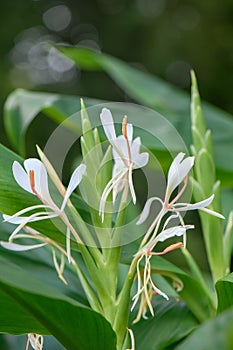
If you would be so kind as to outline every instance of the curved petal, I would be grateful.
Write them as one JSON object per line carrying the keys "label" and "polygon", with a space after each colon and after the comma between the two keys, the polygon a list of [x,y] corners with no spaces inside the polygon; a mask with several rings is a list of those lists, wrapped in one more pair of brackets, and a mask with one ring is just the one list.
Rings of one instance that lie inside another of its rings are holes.
{"label": "curved petal", "polygon": [[22,166],[18,161],[14,161],[12,167],[13,175],[18,185],[28,192],[34,194],[31,187],[30,182],[29,176]]}
{"label": "curved petal", "polygon": [[71,194],[80,183],[84,174],[86,170],[86,166],[85,164],[81,164],[75,169],[70,179],[69,185],[68,185],[63,202],[61,207],[61,211],[63,211],[66,204]]}
{"label": "curved petal", "polygon": [[129,169],[128,178],[130,191],[132,198],[134,204],[136,204],[136,196],[133,183],[132,174],[132,164],[131,164]]}
{"label": "curved petal", "polygon": [[149,215],[151,206],[154,201],[159,201],[163,206],[163,203],[159,197],[152,197],[150,198],[149,198],[146,202],[142,212],[141,213],[139,219],[136,223],[138,225],[142,224],[148,217]]}
{"label": "curved petal", "polygon": [[156,242],[162,242],[169,238],[176,236],[183,236],[186,232],[187,229],[193,229],[194,227],[194,225],[187,225],[185,226],[177,226],[169,228],[161,232],[156,238]]}
{"label": "curved petal", "polygon": [[24,165],[29,177],[29,173],[32,169],[34,171],[34,175],[35,189],[41,198],[40,198],[42,201],[47,203],[51,205],[51,206],[55,206],[55,205],[50,195],[48,187],[48,177],[47,172],[45,166],[39,159],[33,158],[29,158],[24,161]]}
{"label": "curved petal", "polygon": [[109,109],[105,108],[103,108],[101,113],[100,116],[101,122],[103,126],[105,133],[107,137],[111,144],[116,138],[116,135],[112,115]]}
{"label": "curved petal", "polygon": [[129,142],[131,142],[133,138],[133,125],[131,123],[127,123],[127,135]]}
{"label": "curved petal", "polygon": [[137,138],[133,140],[131,147],[131,156],[133,161],[135,165],[134,168],[141,168],[145,166],[148,162],[149,158],[149,153],[146,152],[140,153],[141,140],[140,137],[137,137]]}
{"label": "curved petal", "polygon": [[8,242],[0,242],[0,245],[4,248],[13,251],[26,251],[42,247],[46,245],[47,245],[47,243],[43,243],[32,245],[22,245],[14,243]]}
{"label": "curved petal", "polygon": [[194,162],[194,157],[188,157],[182,161],[182,158],[183,160],[185,154],[181,152],[175,157],[175,158],[172,163],[169,170],[168,175],[166,198],[169,198],[172,193],[174,190],[184,179],[186,177],[193,166]]}
{"label": "curved petal", "polygon": [[123,135],[119,135],[114,142],[113,147],[113,158],[115,162],[122,162],[122,165],[123,163],[125,168],[129,163],[129,155],[128,150],[127,143]]}
{"label": "curved petal", "polygon": [[214,198],[214,194],[211,195],[211,196],[206,199],[199,202],[193,204],[181,203],[177,203],[173,205],[174,209],[177,211],[181,211],[192,210],[201,209],[205,207],[210,205]]}

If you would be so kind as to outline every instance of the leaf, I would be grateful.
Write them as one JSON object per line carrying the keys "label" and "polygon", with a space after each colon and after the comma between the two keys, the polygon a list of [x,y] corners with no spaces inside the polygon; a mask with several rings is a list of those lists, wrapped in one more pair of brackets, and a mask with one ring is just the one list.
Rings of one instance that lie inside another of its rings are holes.
{"label": "leaf", "polygon": [[217,317],[209,320],[201,326],[195,331],[185,340],[179,345],[174,350],[207,350],[212,349],[231,350],[233,342],[233,307],[227,310],[222,313]]}
{"label": "leaf", "polygon": [[[156,110],[167,118],[175,127],[180,133],[188,146],[191,143],[189,109],[190,101],[190,96],[184,92],[161,80],[153,76],[139,70],[113,57],[95,52],[87,49],[74,47],[59,47],[59,50],[74,61],[80,68],[92,70],[105,70],[119,86],[138,102]],[[231,115],[207,103],[203,103],[203,108],[206,121],[207,127],[212,129],[213,135],[213,140],[217,169],[220,177],[224,184],[229,186],[233,184],[232,176],[233,168],[233,155],[231,150],[233,149],[233,141],[232,137],[233,131],[233,123]],[[146,117],[143,122],[147,125]]]}
{"label": "leaf", "polygon": [[216,288],[218,299],[218,307],[217,312],[220,313],[229,308],[233,306],[233,273],[232,273],[220,280],[216,283]]}
{"label": "leaf", "polygon": [[[23,156],[25,155],[25,135],[28,127],[35,117],[41,112],[48,116],[56,122],[61,123],[67,119],[67,117],[80,110],[80,98],[76,96],[71,96],[55,94],[35,92],[31,92],[21,89],[17,89],[8,96],[4,108],[4,120],[6,133],[13,147]],[[66,126],[77,132],[80,131],[73,123],[66,123]],[[94,103],[98,103],[93,99],[85,99],[86,106],[92,105]]]}
{"label": "leaf", "polygon": [[154,349],[158,350],[160,349],[164,349],[168,346],[178,341],[189,334],[198,324],[196,319],[188,309],[183,302],[178,302],[174,300],[169,302],[165,301],[160,301],[155,307],[155,316],[147,320],[142,320],[136,324],[132,327],[135,337],[137,349],[149,350]]}
{"label": "leaf", "polygon": [[54,335],[60,343],[64,345],[67,350],[104,349],[115,350],[115,336],[108,322],[102,316],[79,303],[75,300],[64,295],[56,289],[49,286],[36,279],[20,267],[0,257],[0,264],[5,267],[0,270],[0,305],[1,309],[0,320],[0,332],[9,332],[12,334],[18,334],[34,332]]}

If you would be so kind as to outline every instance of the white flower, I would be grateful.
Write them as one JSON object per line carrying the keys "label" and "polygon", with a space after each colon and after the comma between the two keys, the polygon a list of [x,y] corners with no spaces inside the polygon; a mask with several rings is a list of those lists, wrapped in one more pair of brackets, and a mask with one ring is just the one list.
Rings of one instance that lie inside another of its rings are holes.
{"label": "white flower", "polygon": [[[67,226],[66,239],[67,237],[67,253],[70,261],[70,229],[69,222],[64,212],[65,207],[72,193],[79,184],[86,169],[86,165],[82,164],[75,169],[71,177],[69,184],[65,193],[60,209],[55,203],[51,197],[48,186],[48,177],[45,165],[39,160],[34,158],[30,158],[24,161],[24,168],[19,162],[15,161],[12,167],[14,177],[19,186],[37,197],[42,203],[37,205],[30,206],[19,211],[13,215],[3,215],[5,221],[18,225],[11,235],[8,241],[12,241],[13,239],[20,230],[29,223],[46,219],[49,219],[60,216]],[[36,209],[40,210],[28,216],[23,216],[23,215]],[[17,246],[10,245],[16,249]]]}
{"label": "white flower", "polygon": [[[214,198],[214,194],[208,198],[199,202],[193,204],[187,203],[183,203],[177,202],[178,200],[184,192],[187,186],[187,180],[188,174],[192,167],[194,163],[194,157],[188,157],[183,160],[184,156],[184,153],[179,153],[174,159],[170,167],[168,174],[168,178],[164,201],[157,197],[153,197],[147,200],[143,209],[137,222],[138,225],[144,222],[148,218],[150,211],[151,206],[154,201],[159,201],[162,207],[159,213],[153,221],[142,242],[142,246],[147,242],[152,232],[155,231],[150,239],[153,241],[157,233],[159,226],[164,215],[169,212],[175,214],[171,218],[177,217],[180,221],[183,227],[184,226],[182,218],[180,212],[199,209],[208,213],[215,216],[223,219],[225,217],[223,215],[207,208],[206,207],[210,205]],[[182,182],[185,182],[183,186],[176,196],[171,200],[170,198],[173,192]]]}
{"label": "white flower", "polygon": [[114,164],[113,168],[112,179],[109,181],[104,190],[100,201],[99,214],[102,215],[102,222],[104,218],[104,211],[107,198],[111,191],[113,192],[113,202],[114,204],[117,194],[120,192],[127,186],[129,187],[134,205],[136,202],[136,197],[132,177],[132,170],[144,167],[148,163],[149,155],[147,152],[140,153],[141,141],[139,136],[133,140],[133,125],[127,123],[127,116],[124,117],[122,125],[122,135],[117,137],[115,131],[113,119],[110,110],[103,108],[100,117],[105,133],[113,148],[113,154]]}

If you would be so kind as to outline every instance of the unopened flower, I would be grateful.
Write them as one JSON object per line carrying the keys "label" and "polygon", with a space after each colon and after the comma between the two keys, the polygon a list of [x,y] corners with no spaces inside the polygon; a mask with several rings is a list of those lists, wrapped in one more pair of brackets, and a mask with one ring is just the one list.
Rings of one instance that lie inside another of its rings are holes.
{"label": "unopened flower", "polygon": [[124,117],[122,125],[122,135],[116,136],[113,119],[110,110],[103,108],[100,117],[105,133],[112,146],[112,150],[114,163],[112,177],[104,189],[100,202],[99,213],[102,217],[102,222],[104,218],[104,212],[106,201],[110,193],[113,192],[113,204],[115,201],[117,194],[123,190],[126,186],[129,187],[134,205],[136,202],[136,197],[132,177],[132,173],[134,169],[142,168],[148,163],[149,155],[147,152],[140,153],[141,141],[140,137],[138,137],[133,140],[133,125],[127,123],[127,116]]}

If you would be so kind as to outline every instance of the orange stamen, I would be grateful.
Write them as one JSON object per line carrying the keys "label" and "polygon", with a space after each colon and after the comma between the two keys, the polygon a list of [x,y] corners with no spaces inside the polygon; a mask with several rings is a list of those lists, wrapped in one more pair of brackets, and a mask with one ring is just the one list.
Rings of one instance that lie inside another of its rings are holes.
{"label": "orange stamen", "polygon": [[122,133],[126,140],[128,139],[127,132],[127,116],[125,115],[123,119],[122,126]]}
{"label": "orange stamen", "polygon": [[33,193],[37,194],[35,188],[35,183],[34,170],[30,170],[29,172],[29,176],[31,188],[33,192]]}
{"label": "orange stamen", "polygon": [[162,255],[172,251],[180,248],[183,247],[183,242],[179,242],[174,244],[173,244],[164,249],[162,252],[148,252],[148,255]]}
{"label": "orange stamen", "polygon": [[122,133],[126,141],[128,153],[129,159],[129,161],[128,168],[131,162],[132,161],[131,156],[130,146],[127,133],[127,116],[125,115],[123,119],[122,126]]}

